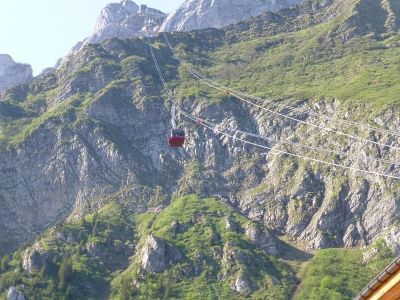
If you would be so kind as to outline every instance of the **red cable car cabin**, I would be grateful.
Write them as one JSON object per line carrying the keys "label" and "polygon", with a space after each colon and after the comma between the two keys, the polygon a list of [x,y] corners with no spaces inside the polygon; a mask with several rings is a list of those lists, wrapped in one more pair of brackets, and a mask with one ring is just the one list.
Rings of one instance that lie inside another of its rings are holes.
{"label": "red cable car cabin", "polygon": [[168,141],[170,146],[173,147],[182,147],[185,141],[185,133],[183,129],[175,128],[171,130],[171,136],[170,136]]}

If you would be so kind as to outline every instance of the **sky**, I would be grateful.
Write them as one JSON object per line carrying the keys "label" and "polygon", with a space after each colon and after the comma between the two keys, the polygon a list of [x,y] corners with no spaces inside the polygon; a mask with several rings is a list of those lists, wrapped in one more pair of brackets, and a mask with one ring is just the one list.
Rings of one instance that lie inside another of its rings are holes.
{"label": "sky", "polygon": [[[54,66],[58,58],[65,56],[74,45],[79,41],[90,35],[101,11],[108,3],[115,2],[121,2],[118,0],[0,0],[0,54],[8,54],[12,56],[14,60],[18,62],[32,64],[35,76],[45,68]],[[146,4],[150,7],[156,8],[168,13],[179,7],[183,0],[134,0],[138,4]]]}

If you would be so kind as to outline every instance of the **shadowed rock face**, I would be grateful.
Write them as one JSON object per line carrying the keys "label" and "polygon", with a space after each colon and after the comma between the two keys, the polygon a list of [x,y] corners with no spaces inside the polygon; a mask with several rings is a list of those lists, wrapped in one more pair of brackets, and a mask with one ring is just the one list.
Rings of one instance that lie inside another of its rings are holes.
{"label": "shadowed rock face", "polygon": [[180,8],[170,15],[166,19],[161,28],[161,31],[171,32],[176,31],[188,31],[209,28],[221,28],[261,14],[267,11],[275,11],[301,3],[304,0],[244,0],[188,0],[182,4]]}
{"label": "shadowed rock face", "polygon": [[0,54],[0,92],[17,85],[26,83],[33,78],[32,73],[32,69],[30,65],[17,63],[8,55]]}

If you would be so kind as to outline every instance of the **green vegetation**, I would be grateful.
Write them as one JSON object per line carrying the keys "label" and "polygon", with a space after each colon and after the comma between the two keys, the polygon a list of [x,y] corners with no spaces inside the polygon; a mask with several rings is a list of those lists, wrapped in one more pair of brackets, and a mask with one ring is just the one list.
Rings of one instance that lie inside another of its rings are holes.
{"label": "green vegetation", "polygon": [[[244,229],[250,220],[234,212],[229,207],[218,202],[214,199],[201,199],[196,196],[188,196],[175,199],[173,203],[157,216],[153,214],[141,215],[135,218],[139,236],[147,237],[150,233],[161,238],[184,253],[184,260],[161,274],[155,275],[140,271],[140,263],[137,257],[128,269],[114,280],[113,291],[111,299],[118,299],[127,294],[132,298],[145,299],[147,294],[151,299],[206,299],[210,298],[223,299],[243,299],[240,295],[234,292],[230,287],[242,271],[246,273],[257,291],[253,295],[253,299],[288,299],[295,281],[289,266],[283,261],[267,255],[252,244],[243,233],[229,230],[225,228],[225,219],[229,216],[234,223]],[[241,256],[246,258],[247,266],[239,258],[233,262],[225,261],[224,254],[227,250],[239,252]],[[228,269],[229,262],[234,264]],[[192,268],[199,268],[193,272]],[[144,243],[143,239],[138,244]],[[135,287],[130,283],[135,282]]]}
{"label": "green vegetation", "polygon": [[[150,213],[131,216],[118,204],[112,203],[77,222],[60,225],[40,237],[33,248],[46,260],[31,274],[23,270],[22,265],[25,248],[3,257],[0,262],[0,300],[11,286],[17,286],[30,299],[95,299],[108,295],[109,299],[286,299],[292,299],[296,284],[300,279],[300,285],[293,299],[351,299],[392,259],[393,254],[383,242],[372,246],[378,250],[369,263],[363,263],[363,250],[330,249],[317,251],[312,259],[306,263],[296,276],[298,261],[291,255],[290,261],[268,255],[252,243],[243,231],[251,221],[213,198],[204,199],[191,195],[176,199],[160,214]],[[162,272],[154,274],[146,271],[141,267],[142,249],[148,235],[154,235],[181,252],[184,258]],[[231,289],[239,275],[250,281],[253,290],[240,294]],[[236,230],[226,228],[227,217],[237,226]],[[288,251],[289,247],[280,242],[282,250]]]}
{"label": "green vegetation", "polygon": [[357,293],[361,291],[372,278],[378,274],[390,263],[393,258],[393,254],[387,247],[382,244],[375,245],[378,249],[378,253],[369,264],[363,263],[363,251],[359,249],[348,250],[344,249],[330,249],[317,251],[313,259],[307,263],[300,277],[304,278],[296,295],[295,299],[302,300],[302,299],[313,300],[325,299],[329,300],[346,299],[353,299]]}
{"label": "green vegetation", "polygon": [[[38,240],[35,245],[38,246],[40,255],[45,258],[45,262],[40,264],[40,269],[31,274],[23,270],[22,264],[25,248],[15,252],[12,257],[6,256],[2,259],[0,269],[0,295],[6,293],[9,286],[24,285],[23,291],[28,299],[94,299],[107,293],[108,284],[114,271],[128,265],[128,249],[132,248],[131,244],[134,239],[134,232],[129,218],[117,204],[110,204],[99,211],[82,219],[78,222],[61,225],[51,230]],[[88,251],[90,247],[101,254],[101,258]]]}
{"label": "green vegetation", "polygon": [[[252,244],[244,234],[244,229],[250,221],[214,199],[201,199],[195,195],[176,199],[166,210],[159,214],[143,214],[131,217],[117,204],[110,204],[99,211],[82,219],[78,222],[61,225],[47,233],[35,243],[35,248],[46,261],[39,269],[30,274],[22,269],[22,258],[26,250],[18,250],[12,257],[6,256],[1,260],[0,271],[0,295],[4,294],[9,286],[19,286],[29,299],[62,299],[94,299],[109,293],[111,299],[149,298],[156,299],[170,298],[203,299],[210,297],[220,299],[241,299],[250,296],[249,292],[241,296],[230,288],[240,274],[246,275],[254,290],[252,299],[288,299],[295,284],[295,278],[290,266],[282,260],[268,255]],[[176,248],[183,254],[183,260],[161,273],[155,274],[144,271],[140,268],[141,248],[149,234],[155,235]],[[238,231],[226,230],[225,221],[228,216],[238,227]],[[128,259],[133,253],[134,244],[138,251],[132,259]],[[228,259],[226,251],[237,254]]]}
{"label": "green vegetation", "polygon": [[[76,222],[62,224],[46,232],[29,249],[37,252],[37,268],[31,273],[24,270],[22,264],[27,246],[0,259],[0,299],[4,300],[8,287],[17,286],[30,299],[177,299],[350,299],[391,260],[393,253],[382,243],[377,243],[378,254],[368,263],[363,263],[363,249],[329,249],[318,251],[298,274],[298,267],[303,261],[291,253],[291,260],[271,256],[251,242],[244,230],[251,221],[232,208],[213,199],[188,194],[200,195],[218,181],[215,174],[205,168],[200,162],[193,160],[185,164],[184,170],[169,165],[159,174],[162,182],[175,181],[175,174],[182,172],[175,198],[167,208],[157,213],[131,215],[126,208],[113,202],[113,195],[101,195],[108,205]],[[365,9],[355,10],[356,0],[348,2],[341,13],[328,22],[310,25],[322,15],[305,15],[289,24],[277,24],[265,16],[251,21],[249,28],[233,27],[226,29],[174,34],[173,38],[181,57],[220,83],[271,100],[275,104],[286,98],[294,102],[305,100],[309,105],[320,101],[338,104],[338,115],[351,114],[351,119],[358,122],[372,122],[373,118],[390,109],[399,110],[400,38],[395,20],[400,10],[399,4],[394,4],[387,20],[374,12],[374,0],[362,1],[373,14],[365,16]],[[67,129],[78,134],[81,127],[92,126],[95,133],[101,133],[129,158],[140,160],[141,154],[128,144],[121,130],[94,115],[116,108],[141,110],[153,100],[166,99],[143,38],[130,41],[109,41],[101,45],[89,45],[74,59],[53,74],[37,79],[31,84],[9,90],[0,103],[0,146],[7,149],[16,148],[40,130]],[[243,155],[229,171],[232,177],[245,173],[259,175],[247,176],[241,182],[247,197],[261,198],[278,183],[286,185],[287,194],[293,194],[304,183],[305,173],[313,174],[322,167],[285,157],[276,158],[280,169],[273,181],[265,182],[257,171],[263,160],[257,155]],[[173,57],[164,41],[160,38],[153,43],[168,85],[176,92],[177,100],[195,108],[198,103],[210,105],[204,111],[213,111],[218,104],[227,115],[233,111],[226,108],[235,103],[225,92],[212,90],[196,81]],[[165,271],[153,274],[142,269],[142,250],[148,236],[154,236],[182,254],[182,259],[170,265]],[[320,208],[317,197],[322,188],[315,179],[307,195],[288,198],[288,219],[294,223],[303,220]],[[133,205],[167,205],[171,196],[160,186],[153,192],[141,186],[140,196]],[[337,176],[329,195],[332,207],[347,184],[342,172],[330,170]],[[259,205],[261,211],[271,209],[284,211],[287,207],[276,206],[276,198]],[[232,290],[239,277],[251,287],[241,294]],[[326,139],[318,135],[310,138],[309,143],[323,145]],[[384,192],[398,199],[399,188],[395,185]],[[285,253],[294,249],[281,241],[276,241]],[[237,230],[226,228],[227,217],[237,226]],[[326,237],[336,241],[337,232],[325,232]],[[325,161],[338,161],[338,156],[326,154]],[[132,204],[134,196],[129,195],[124,201]],[[354,127],[342,129],[355,134]],[[360,16],[366,19],[365,24],[359,21]],[[298,130],[307,137],[303,127]],[[55,131],[48,130],[46,138]],[[375,18],[376,26],[369,24]]]}
{"label": "green vegetation", "polygon": [[[400,88],[397,79],[399,72],[398,65],[400,60],[398,32],[386,33],[384,14],[377,1],[338,1],[342,7],[339,14],[328,7],[325,11],[337,16],[326,23],[327,16],[317,13],[314,20],[309,16],[314,13],[309,11],[294,21],[289,17],[286,24],[280,24],[266,17],[260,17],[247,22],[248,27],[242,25],[240,30],[235,27],[225,29],[225,35],[235,41],[216,41],[211,38],[207,40],[200,34],[193,33],[191,46],[172,37],[174,43],[180,56],[194,65],[204,73],[226,85],[270,100],[291,99],[310,99],[331,101],[335,99],[341,103],[343,111],[355,110],[355,118],[366,122],[389,107],[398,105]],[[195,90],[198,97],[203,98],[205,94],[212,98],[222,96],[197,83],[188,89],[186,82],[196,83],[182,68],[179,79],[184,82],[181,96],[186,97],[188,92]],[[199,38],[205,44],[199,45],[193,42]],[[398,9],[393,9],[392,16],[398,14]],[[351,38],[343,39],[348,34]],[[391,4],[393,8],[399,4]]]}
{"label": "green vegetation", "polygon": [[[210,68],[197,65],[205,73],[225,84],[237,89],[270,99],[278,100],[283,98],[302,99],[336,99],[354,106],[366,106],[371,113],[380,113],[389,106],[398,103],[400,87],[396,79],[400,73],[397,67],[400,61],[399,46],[392,43],[394,38],[382,41],[370,36],[355,38],[345,43],[330,39],[326,35],[319,39],[324,31],[322,26],[301,32],[282,34],[277,36],[243,42],[233,45],[225,46],[212,53],[206,53],[213,64]],[[207,87],[201,87],[197,84],[191,87],[196,90],[196,95],[203,95],[210,92]],[[367,114],[358,116],[366,121],[373,116]],[[185,58],[189,60],[194,53],[186,53]],[[184,87],[184,95],[189,91]],[[270,47],[262,47],[266,45],[274,45]]]}

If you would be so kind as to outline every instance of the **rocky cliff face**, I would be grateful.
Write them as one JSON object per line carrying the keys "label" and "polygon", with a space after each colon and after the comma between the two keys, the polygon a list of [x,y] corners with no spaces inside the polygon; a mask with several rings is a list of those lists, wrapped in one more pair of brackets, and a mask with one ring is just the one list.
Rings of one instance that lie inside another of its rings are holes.
{"label": "rocky cliff face", "polygon": [[143,5],[139,6],[134,2],[130,0],[124,0],[119,3],[111,3],[104,8],[96,24],[92,35],[76,45],[72,50],[72,52],[76,52],[85,45],[91,43],[99,43],[112,38],[126,39],[134,37],[143,36],[147,34],[147,30],[146,26],[148,19],[153,20],[151,30],[159,30],[157,29],[162,23],[167,15],[160,11]]}
{"label": "rocky cliff face", "polygon": [[209,28],[221,28],[261,14],[267,11],[277,11],[303,2],[305,0],[245,0],[247,1],[239,0],[186,0],[176,11],[168,16],[161,27],[161,31],[171,32],[176,31],[188,31]]}
{"label": "rocky cliff face", "polygon": [[[179,126],[185,129],[187,137],[184,149],[173,149],[165,143],[170,130],[171,104],[165,97],[145,39],[112,40],[86,45],[56,70],[49,70],[29,83],[9,89],[1,96],[0,104],[0,299],[9,292],[18,297],[20,290],[28,299],[58,298],[69,293],[76,299],[132,298],[144,295],[152,299],[167,298],[172,294],[202,299],[209,297],[207,286],[212,286],[217,298],[226,299],[256,295],[263,299],[290,299],[297,285],[295,266],[311,256],[304,252],[318,249],[347,247],[353,250],[321,251],[315,263],[321,270],[320,261],[332,254],[332,261],[354,262],[359,276],[372,273],[364,265],[382,255],[386,258],[399,252],[400,186],[397,179],[378,175],[400,176],[400,113],[398,109],[398,51],[400,47],[398,27],[384,25],[400,15],[395,1],[349,0],[311,0],[302,5],[276,13],[268,13],[226,28],[167,35],[181,57],[219,82],[265,98],[248,97],[258,107],[238,100],[225,90],[215,91],[194,79],[174,57],[162,36],[151,39],[160,67],[180,106],[197,117],[214,123],[214,132],[178,114]],[[9,256],[3,254],[39,237],[34,244]],[[365,7],[377,3],[379,7],[365,16]],[[325,290],[317,288],[301,299],[309,299],[314,292],[324,295]],[[344,293],[341,284],[334,295]],[[347,296],[358,291],[350,286]],[[244,135],[244,130],[259,136]],[[235,137],[221,134],[217,129]]]}
{"label": "rocky cliff face", "polygon": [[[299,159],[276,155],[274,151],[285,149],[282,141],[306,140],[316,146],[326,146],[346,153],[345,157],[324,153],[317,153],[322,160],[339,161],[342,165],[397,174],[399,167],[365,159],[370,155],[392,160],[400,160],[398,153],[388,148],[378,149],[361,141],[330,139],[331,135],[283,118],[265,115],[264,111],[253,108],[230,97],[195,88],[196,84],[179,71],[179,66],[162,40],[156,40],[161,46],[156,52],[169,81],[176,85],[179,100],[185,109],[219,124],[220,129],[237,129],[264,134],[272,151],[253,147],[187,123],[183,125],[188,133],[186,148],[181,151],[168,147],[165,141],[169,131],[170,104],[164,100],[146,43],[142,38],[124,41],[112,40],[99,45],[88,45],[54,73],[45,74],[31,84],[8,90],[0,103],[0,120],[2,127],[0,162],[0,241],[5,252],[24,241],[33,239],[47,228],[66,218],[76,219],[114,200],[124,204],[131,213],[161,210],[173,194],[182,195],[193,193],[205,196],[215,196],[235,207],[251,219],[269,227],[274,234],[285,235],[304,243],[308,249],[345,246],[352,247],[367,245],[380,238],[384,232],[390,231],[399,218],[399,190],[396,182],[372,175],[359,174],[308,163]],[[359,103],[346,106],[335,100],[328,101],[322,98],[297,102],[290,98],[270,105],[283,114],[288,113],[282,105],[295,103],[291,116],[315,124],[327,124],[325,117],[307,114],[311,106],[322,115],[357,120],[363,108]],[[225,31],[210,31],[172,36],[174,44],[182,43],[188,47],[199,47],[216,54],[226,41],[222,39],[236,29],[238,36],[245,31],[239,26]],[[209,70],[217,76],[224,76],[225,72],[238,72],[237,79],[244,71],[247,57],[255,58],[282,44],[292,49],[292,39],[267,41],[263,39],[239,58],[235,52],[228,68]],[[320,52],[332,43],[330,34],[326,42],[320,37],[310,37],[321,42],[321,48],[308,49],[309,44],[301,44],[308,55],[280,57],[276,68],[284,68],[313,55],[327,59],[331,55]],[[390,106],[372,117],[371,122],[399,130],[399,112]],[[248,228],[248,236],[268,253],[277,252],[270,235]],[[367,134],[362,136],[399,147],[399,142],[386,134],[375,132]],[[333,120],[329,125],[349,133],[354,129]],[[316,151],[288,148],[314,157]],[[354,50],[349,43],[341,53],[345,57]],[[94,257],[99,254],[95,245],[87,245]],[[326,6],[321,6],[318,12],[322,14]],[[266,83],[260,79],[259,87]]]}
{"label": "rocky cliff face", "polygon": [[25,64],[15,63],[13,59],[8,55],[0,54],[0,93],[9,88],[21,84],[25,84],[33,78],[32,73],[32,69],[30,65]]}

